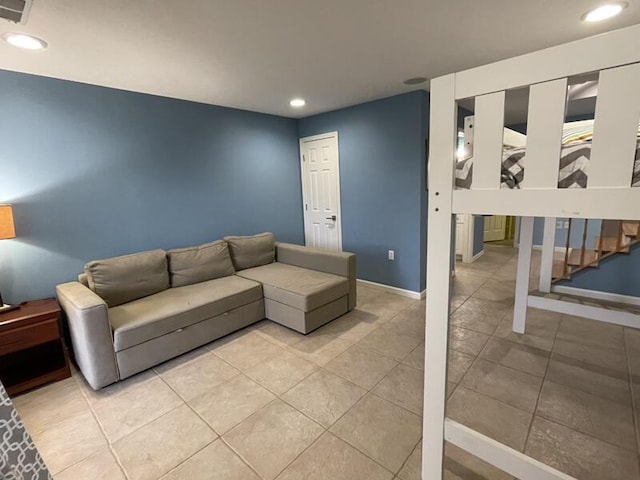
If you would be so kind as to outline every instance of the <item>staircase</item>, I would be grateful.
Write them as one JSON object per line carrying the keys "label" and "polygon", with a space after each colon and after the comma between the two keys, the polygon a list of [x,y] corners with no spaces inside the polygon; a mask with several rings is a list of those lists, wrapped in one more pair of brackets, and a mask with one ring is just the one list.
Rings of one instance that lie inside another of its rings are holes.
{"label": "staircase", "polygon": [[612,256],[620,254],[628,254],[632,246],[640,243],[640,221],[613,220],[602,220],[599,236],[595,239],[595,248],[586,248],[587,242],[588,219],[584,220],[581,248],[571,248],[570,243],[572,224],[572,219],[569,219],[566,247],[563,258],[554,260],[552,274],[552,283],[570,279],[573,274],[588,268],[597,268],[600,261]]}

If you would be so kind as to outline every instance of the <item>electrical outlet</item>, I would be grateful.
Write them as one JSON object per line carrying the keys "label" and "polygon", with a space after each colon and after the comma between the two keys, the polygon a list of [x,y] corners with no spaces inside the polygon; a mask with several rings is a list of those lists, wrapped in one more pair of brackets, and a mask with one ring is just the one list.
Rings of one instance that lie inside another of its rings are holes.
{"label": "electrical outlet", "polygon": [[569,221],[565,221],[564,224],[564,229],[568,229],[569,227]]}
{"label": "electrical outlet", "polygon": [[561,229],[565,228],[563,226],[563,221],[561,220],[557,220],[556,223],[556,229]]}
{"label": "electrical outlet", "polygon": [[388,260],[389,260],[393,261],[395,258],[395,254],[394,250],[388,250]]}

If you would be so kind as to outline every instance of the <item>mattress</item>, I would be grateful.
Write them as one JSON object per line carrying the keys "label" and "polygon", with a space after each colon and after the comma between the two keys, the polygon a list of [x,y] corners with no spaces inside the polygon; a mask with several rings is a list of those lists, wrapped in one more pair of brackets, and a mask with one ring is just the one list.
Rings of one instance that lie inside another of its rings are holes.
{"label": "mattress", "polygon": [[[592,141],[587,141],[575,141],[562,145],[558,179],[558,188],[586,188],[587,184]],[[501,189],[518,189],[523,180],[526,162],[526,147],[511,148],[505,147],[503,151],[501,174]],[[473,157],[469,156],[458,161],[456,167],[455,187],[459,189],[467,189],[471,188],[473,169]],[[640,136],[636,143],[635,160],[631,186],[640,188]]]}

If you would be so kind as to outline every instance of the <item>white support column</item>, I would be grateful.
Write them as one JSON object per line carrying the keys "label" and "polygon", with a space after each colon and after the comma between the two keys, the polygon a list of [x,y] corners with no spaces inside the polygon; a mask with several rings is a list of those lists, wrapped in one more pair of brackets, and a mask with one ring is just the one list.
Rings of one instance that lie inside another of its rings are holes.
{"label": "white support column", "polygon": [[545,217],[543,242],[542,249],[540,275],[539,289],[541,292],[550,293],[551,287],[553,264],[554,251],[555,247],[556,217]]}
{"label": "white support column", "polygon": [[427,288],[426,317],[428,319],[425,346],[422,479],[441,479],[443,468],[444,429],[446,396],[448,328],[452,243],[452,193],[454,184],[457,104],[454,93],[455,75],[451,74],[431,81],[430,126],[430,150],[428,166],[429,201],[428,214]]}
{"label": "white support column", "polygon": [[521,221],[520,238],[516,279],[515,298],[513,328],[513,332],[524,334],[526,321],[528,295],[533,234],[534,217],[522,217]]}

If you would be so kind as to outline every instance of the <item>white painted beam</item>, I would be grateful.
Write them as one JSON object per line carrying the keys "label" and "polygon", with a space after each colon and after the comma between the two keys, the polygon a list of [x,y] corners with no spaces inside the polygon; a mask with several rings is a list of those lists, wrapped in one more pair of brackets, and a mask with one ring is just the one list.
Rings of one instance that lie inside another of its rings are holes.
{"label": "white painted beam", "polygon": [[556,217],[545,217],[542,249],[541,262],[539,285],[539,290],[548,294],[551,290],[552,275],[555,246],[556,221]]}
{"label": "white painted beam", "polygon": [[457,139],[457,107],[454,97],[454,74],[435,79],[431,82],[430,125],[430,148],[428,168],[429,200],[428,225],[428,241],[426,277],[427,289],[426,316],[429,320],[425,344],[422,479],[438,479],[442,477],[447,366],[448,327],[452,244],[452,223],[454,218],[451,211],[455,164],[455,147]]}
{"label": "white painted beam", "polygon": [[567,78],[561,79],[530,86],[529,104],[527,126],[527,141],[522,188],[533,189],[543,188],[550,189],[557,189],[563,126],[565,118],[567,87]]}
{"label": "white painted beam", "polygon": [[528,305],[532,307],[555,312],[587,318],[594,320],[635,328],[640,328],[640,315],[625,311],[615,310],[572,302],[531,295],[528,298]]}
{"label": "white painted beam", "polygon": [[524,334],[525,330],[527,311],[527,302],[529,287],[531,259],[533,240],[533,235],[534,217],[522,217],[521,222],[520,238],[516,278],[515,297],[513,327],[513,331],[517,333]]}
{"label": "white painted beam", "polygon": [[565,77],[597,71],[617,66],[640,62],[640,49],[637,42],[640,37],[640,25],[636,25],[583,39],[464,71],[456,73],[455,99],[469,98],[488,93],[520,87]]}
{"label": "white painted beam", "polygon": [[570,189],[531,190],[522,189],[518,190],[455,190],[453,194],[453,213],[528,216],[589,218],[608,219],[640,220],[640,188],[628,188],[584,189],[574,188]]}
{"label": "white painted beam", "polygon": [[631,296],[625,295],[579,288],[560,285],[554,285],[551,290],[552,292],[557,293],[572,295],[580,297],[581,296],[592,300],[594,299],[627,304],[636,306],[640,306],[640,297]]}
{"label": "white painted beam", "polygon": [[[637,140],[638,125],[640,120],[640,63],[637,63],[600,72],[596,105],[592,146],[588,174],[588,187],[630,187],[634,165]],[[635,47],[640,51],[640,34]]]}
{"label": "white painted beam", "polygon": [[[447,419],[445,423],[445,437],[447,441],[510,474],[521,480],[577,480],[572,477],[486,436],[454,421]],[[439,477],[427,477],[423,475],[422,479],[441,478]]]}
{"label": "white painted beam", "polygon": [[473,164],[472,189],[499,189],[501,180],[501,167],[503,147],[504,125],[504,111],[505,93],[504,91],[476,97],[475,101],[474,128]]}

